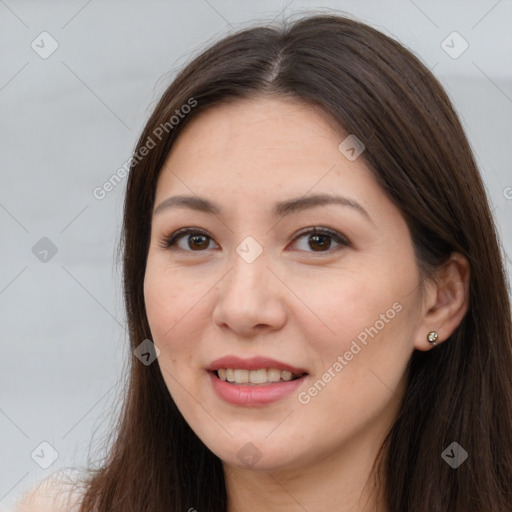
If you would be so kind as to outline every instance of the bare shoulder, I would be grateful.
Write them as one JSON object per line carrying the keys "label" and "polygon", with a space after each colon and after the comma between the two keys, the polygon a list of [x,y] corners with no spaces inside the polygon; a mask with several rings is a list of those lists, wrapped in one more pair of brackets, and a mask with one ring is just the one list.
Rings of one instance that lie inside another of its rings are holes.
{"label": "bare shoulder", "polygon": [[16,504],[13,512],[78,512],[81,497],[83,494],[83,490],[75,479],[73,474],[67,471],[59,471],[52,474],[41,481],[34,487],[24,494]]}

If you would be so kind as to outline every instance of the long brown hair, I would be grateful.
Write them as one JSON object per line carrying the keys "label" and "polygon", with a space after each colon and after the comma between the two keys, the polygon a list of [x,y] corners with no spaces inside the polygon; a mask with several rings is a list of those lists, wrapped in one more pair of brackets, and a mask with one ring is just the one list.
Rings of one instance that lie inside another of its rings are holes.
{"label": "long brown hair", "polygon": [[[414,351],[408,367],[408,382],[399,413],[383,445],[384,495],[390,512],[508,512],[512,511],[512,333],[510,305],[502,253],[488,201],[469,143],[446,92],[428,69],[413,54],[391,38],[360,22],[333,14],[305,16],[296,21],[245,28],[216,42],[185,66],[164,93],[150,117],[137,144],[132,165],[127,182],[122,237],[124,291],[131,349],[152,337],[145,310],[143,286],[157,179],[165,160],[181,130],[194,116],[215,104],[262,94],[293,97],[318,106],[331,116],[345,132],[356,134],[366,147],[362,156],[376,179],[407,220],[422,276],[429,276],[455,251],[465,256],[471,265],[469,310],[451,337],[431,351]],[[227,499],[222,462],[197,437],[180,414],[165,385],[158,364],[145,365],[132,356],[122,411],[102,468],[89,471],[81,512],[139,512],[176,511],[225,512]],[[455,440],[469,453],[469,459],[455,470],[441,458],[442,451]],[[181,112],[178,122],[170,120],[177,111]]]}

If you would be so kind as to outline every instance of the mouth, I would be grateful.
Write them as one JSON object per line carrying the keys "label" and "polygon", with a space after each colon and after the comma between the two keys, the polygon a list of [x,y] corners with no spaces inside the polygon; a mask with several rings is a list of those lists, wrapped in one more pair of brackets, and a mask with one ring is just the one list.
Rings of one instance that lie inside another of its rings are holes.
{"label": "mouth", "polygon": [[214,361],[206,368],[213,389],[219,398],[232,405],[247,407],[256,407],[263,406],[289,398],[298,388],[304,385],[308,373],[304,367],[298,367],[282,361],[262,356],[254,356],[250,358],[244,358],[233,355],[227,355]]}
{"label": "mouth", "polygon": [[307,372],[296,373],[286,370],[282,370],[275,368],[262,368],[253,370],[233,368],[219,368],[216,370],[211,371],[218,379],[234,386],[262,386],[275,384],[281,382],[288,382],[299,379],[307,375]]}

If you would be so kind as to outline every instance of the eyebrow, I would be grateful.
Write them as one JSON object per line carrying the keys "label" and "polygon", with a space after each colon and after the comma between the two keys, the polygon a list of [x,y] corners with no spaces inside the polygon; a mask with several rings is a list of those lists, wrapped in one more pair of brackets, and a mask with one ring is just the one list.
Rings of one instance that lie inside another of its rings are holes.
{"label": "eyebrow", "polygon": [[[317,194],[304,197],[290,199],[276,203],[273,209],[273,215],[282,217],[308,209],[316,207],[329,205],[333,204],[350,207],[357,211],[373,224],[375,224],[368,213],[361,204],[354,200],[343,196],[327,194]],[[166,210],[177,208],[184,208],[206,213],[217,215],[222,214],[222,208],[216,203],[210,200],[197,196],[178,195],[171,196],[161,202],[153,211],[154,216]]]}

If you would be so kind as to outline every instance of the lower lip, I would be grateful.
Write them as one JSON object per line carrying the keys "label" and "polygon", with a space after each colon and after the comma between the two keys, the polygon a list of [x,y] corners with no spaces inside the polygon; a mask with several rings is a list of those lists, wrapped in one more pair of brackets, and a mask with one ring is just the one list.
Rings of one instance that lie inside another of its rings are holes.
{"label": "lower lip", "polygon": [[231,384],[218,378],[214,372],[208,372],[214,389],[220,398],[229,403],[235,405],[250,407],[269,404],[277,401],[293,393],[305,381],[306,375],[295,380],[272,383],[261,385],[243,385]]}

